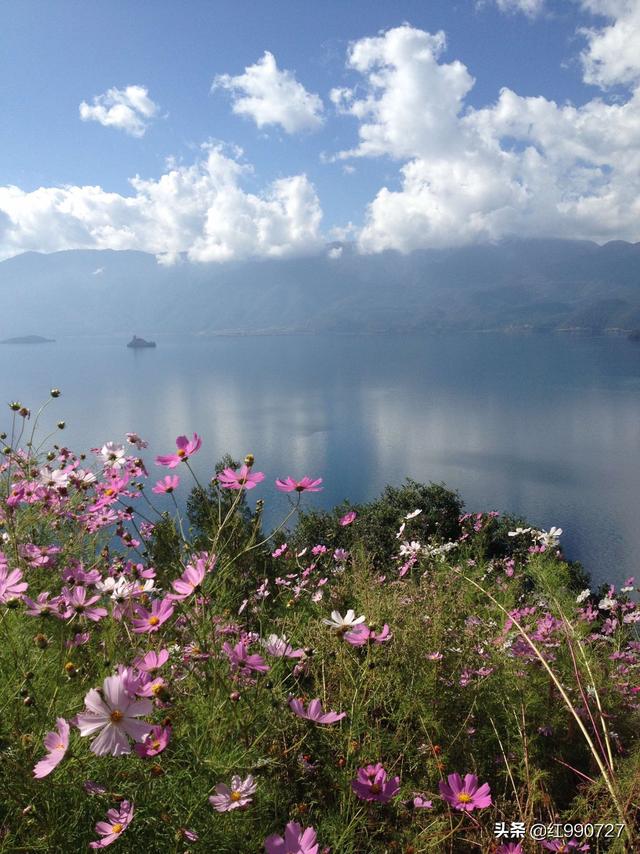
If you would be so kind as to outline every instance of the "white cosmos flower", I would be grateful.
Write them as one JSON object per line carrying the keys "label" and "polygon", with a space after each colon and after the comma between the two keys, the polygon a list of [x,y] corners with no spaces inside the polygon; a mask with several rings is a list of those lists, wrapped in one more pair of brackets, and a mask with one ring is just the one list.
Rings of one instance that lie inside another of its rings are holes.
{"label": "white cosmos flower", "polygon": [[576,598],[576,604],[580,604],[588,598],[591,594],[591,589],[587,588],[581,592]]}
{"label": "white cosmos flower", "polygon": [[364,622],[366,618],[362,615],[356,618],[354,609],[349,609],[343,617],[337,610],[331,611],[331,619],[324,619],[323,623],[330,626],[338,631],[343,631]]}
{"label": "white cosmos flower", "polygon": [[606,596],[599,602],[598,607],[603,610],[610,610],[616,606],[616,600],[610,597]]}
{"label": "white cosmos flower", "polygon": [[108,442],[100,449],[100,456],[105,464],[112,468],[122,468],[125,464],[125,450],[123,445],[119,445],[113,442]]}
{"label": "white cosmos flower", "polygon": [[530,527],[526,528],[518,527],[513,531],[509,531],[508,534],[509,537],[513,537],[523,535],[530,533],[532,529]]}
{"label": "white cosmos flower", "polygon": [[537,538],[542,545],[549,547],[553,547],[557,545],[562,534],[563,530],[554,526],[552,526],[548,532],[544,531],[539,531]]}
{"label": "white cosmos flower", "polygon": [[404,517],[406,520],[410,520],[416,517],[422,513],[422,509],[417,509],[409,513]]}

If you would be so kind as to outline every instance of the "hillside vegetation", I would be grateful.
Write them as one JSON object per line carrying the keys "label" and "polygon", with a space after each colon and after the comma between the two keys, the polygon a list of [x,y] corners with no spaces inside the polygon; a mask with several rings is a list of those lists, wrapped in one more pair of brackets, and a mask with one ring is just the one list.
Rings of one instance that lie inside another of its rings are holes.
{"label": "hillside vegetation", "polygon": [[[495,513],[465,513],[458,495],[440,485],[404,481],[368,504],[321,512],[304,509],[323,480],[294,472],[269,485],[250,453],[242,463],[224,457],[206,484],[195,481],[189,461],[202,447],[198,435],[177,438],[176,446],[154,460],[145,457],[145,440],[134,434],[98,446],[86,456],[61,445],[63,421],[48,439],[39,435],[51,409],[33,410],[15,401],[5,430],[1,488],[0,627],[0,852],[79,852],[114,844],[121,853],[214,851],[223,854],[347,854],[570,851],[633,852],[640,838],[640,611],[632,578],[622,588],[591,589],[580,567],[563,558],[560,530],[540,531]],[[263,531],[262,508],[275,489],[290,496],[290,512],[274,532]]]}

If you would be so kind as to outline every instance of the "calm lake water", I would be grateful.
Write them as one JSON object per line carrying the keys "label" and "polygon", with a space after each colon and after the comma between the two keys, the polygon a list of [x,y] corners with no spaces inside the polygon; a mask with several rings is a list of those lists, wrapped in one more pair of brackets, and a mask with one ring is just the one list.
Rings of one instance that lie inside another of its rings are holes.
{"label": "calm lake water", "polygon": [[[239,458],[251,451],[269,480],[285,474],[324,476],[326,489],[307,501],[329,507],[347,497],[355,502],[373,498],[387,482],[400,483],[406,475],[420,481],[441,481],[460,491],[468,509],[508,511],[526,516],[534,525],[563,527],[563,543],[568,557],[582,560],[596,579],[620,582],[630,574],[640,575],[640,346],[618,338],[513,337],[498,335],[219,338],[205,341],[158,338],[157,350],[127,350],[128,331],[119,342],[72,341],[34,346],[1,347],[0,401],[18,400],[35,410],[55,385],[64,393],[49,408],[43,422],[48,428],[64,418],[68,428],[56,438],[78,451],[110,441],[122,441],[125,431],[135,430],[151,442],[146,455],[154,475],[153,455],[173,449],[176,434],[199,432],[204,447],[193,463],[204,478],[225,451]],[[266,498],[273,518],[286,504],[267,481],[251,495]],[[8,408],[1,420],[9,424]]]}

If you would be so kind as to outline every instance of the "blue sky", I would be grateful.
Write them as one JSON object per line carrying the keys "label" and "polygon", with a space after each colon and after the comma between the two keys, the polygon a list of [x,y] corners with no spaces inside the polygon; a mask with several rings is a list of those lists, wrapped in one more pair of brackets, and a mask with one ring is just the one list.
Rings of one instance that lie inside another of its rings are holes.
{"label": "blue sky", "polygon": [[[145,249],[172,263],[180,256],[203,261],[314,251],[327,239],[349,236],[365,251],[417,248],[499,238],[508,233],[638,240],[640,116],[640,60],[635,56],[640,32],[639,0],[390,0],[221,2],[217,0],[111,0],[107,3],[22,1],[0,7],[0,100],[4,119],[0,136],[0,258],[24,251],[84,247]],[[104,125],[114,92],[126,109],[133,86],[144,88],[150,115],[128,112],[120,123]],[[245,70],[253,66],[259,104],[238,115],[238,102],[249,95]],[[260,64],[266,50],[273,54],[272,74]],[[151,225],[163,219],[166,241]],[[132,187],[136,175],[146,184]]]}

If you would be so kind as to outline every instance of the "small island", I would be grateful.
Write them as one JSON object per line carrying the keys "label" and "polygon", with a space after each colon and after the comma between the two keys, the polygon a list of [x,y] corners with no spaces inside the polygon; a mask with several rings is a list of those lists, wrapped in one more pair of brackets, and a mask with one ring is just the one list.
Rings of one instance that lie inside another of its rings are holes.
{"label": "small island", "polygon": [[148,341],[144,339],[139,337],[134,334],[131,341],[126,345],[129,348],[156,348],[156,341]]}
{"label": "small island", "polygon": [[51,339],[38,335],[27,335],[23,336],[20,336],[8,338],[0,341],[3,344],[31,344],[54,343],[56,339]]}

